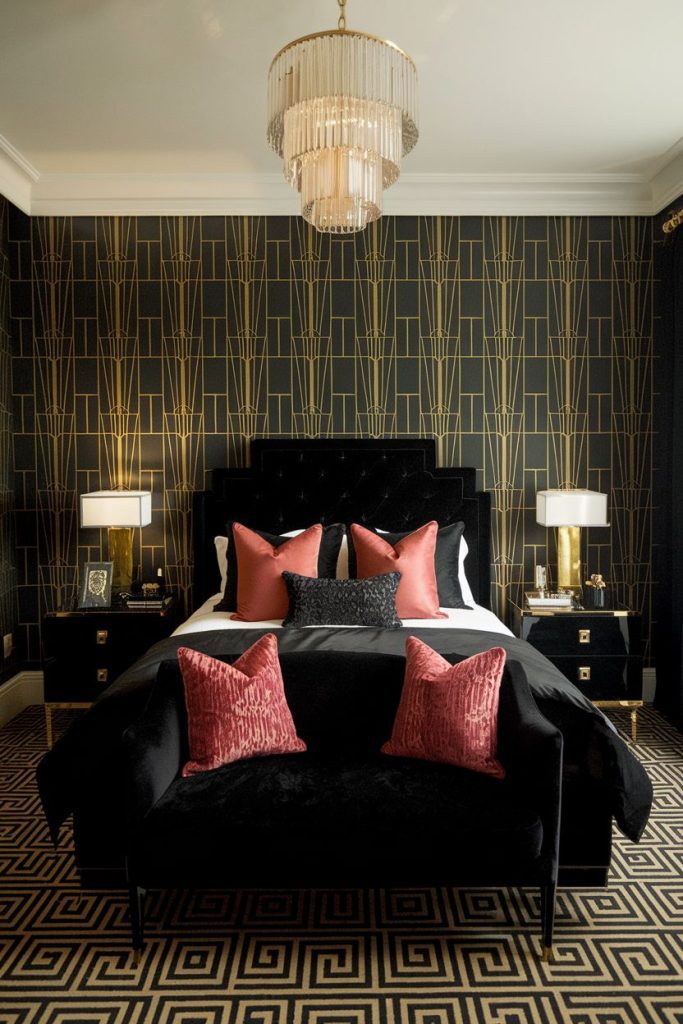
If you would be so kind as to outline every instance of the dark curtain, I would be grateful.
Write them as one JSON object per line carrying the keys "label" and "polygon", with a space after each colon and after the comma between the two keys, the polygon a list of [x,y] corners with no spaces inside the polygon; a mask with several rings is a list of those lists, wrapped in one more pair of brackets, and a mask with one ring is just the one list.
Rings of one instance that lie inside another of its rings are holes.
{"label": "dark curtain", "polygon": [[656,366],[654,499],[655,514],[654,581],[655,656],[657,677],[656,708],[683,727],[683,225],[658,246],[655,307],[659,316],[655,326]]}

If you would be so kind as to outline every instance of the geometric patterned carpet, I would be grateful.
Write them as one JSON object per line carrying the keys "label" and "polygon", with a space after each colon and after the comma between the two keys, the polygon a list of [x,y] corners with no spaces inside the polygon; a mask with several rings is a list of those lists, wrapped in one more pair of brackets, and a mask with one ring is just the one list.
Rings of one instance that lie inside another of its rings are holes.
{"label": "geometric patterned carpet", "polygon": [[[39,806],[33,770],[46,744],[42,708],[28,708],[0,731],[0,1024],[548,1024],[561,1021],[576,1024],[683,1024],[683,736],[650,709],[640,713],[637,751],[655,786],[655,810],[643,840],[636,846],[616,835],[609,889],[559,892],[554,963],[540,962],[536,898],[533,891],[432,889],[150,894],[147,904],[147,940],[141,963],[135,967],[130,952],[125,894],[78,890],[68,840],[53,850]],[[626,732],[629,718],[616,711],[612,720]]]}

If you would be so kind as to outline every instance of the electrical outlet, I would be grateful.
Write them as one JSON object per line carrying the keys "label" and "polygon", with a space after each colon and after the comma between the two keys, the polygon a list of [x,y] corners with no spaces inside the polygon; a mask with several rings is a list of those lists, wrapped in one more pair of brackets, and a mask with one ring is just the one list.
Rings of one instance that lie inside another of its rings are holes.
{"label": "electrical outlet", "polygon": [[13,648],[13,636],[11,632],[3,636],[3,656],[6,660],[11,656]]}

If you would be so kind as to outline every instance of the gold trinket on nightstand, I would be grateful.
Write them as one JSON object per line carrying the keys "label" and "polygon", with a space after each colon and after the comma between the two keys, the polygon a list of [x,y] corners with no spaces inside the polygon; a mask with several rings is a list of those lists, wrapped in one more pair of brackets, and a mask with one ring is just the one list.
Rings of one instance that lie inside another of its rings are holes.
{"label": "gold trinket on nightstand", "polygon": [[586,588],[588,588],[588,592],[590,603],[594,608],[601,608],[605,606],[605,598],[606,584],[601,573],[593,573],[585,583]]}

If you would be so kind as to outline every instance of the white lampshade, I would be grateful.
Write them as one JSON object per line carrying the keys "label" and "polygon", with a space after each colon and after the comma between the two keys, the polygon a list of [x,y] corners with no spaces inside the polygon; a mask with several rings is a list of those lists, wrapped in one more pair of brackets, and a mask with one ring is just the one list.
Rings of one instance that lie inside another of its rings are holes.
{"label": "white lampshade", "polygon": [[550,489],[537,492],[536,501],[536,519],[538,523],[547,527],[575,526],[582,527],[605,527],[610,525],[607,518],[607,494],[585,489]]}
{"label": "white lampshade", "polygon": [[112,491],[102,490],[81,495],[81,528],[142,527],[151,524],[151,493],[144,491]]}

